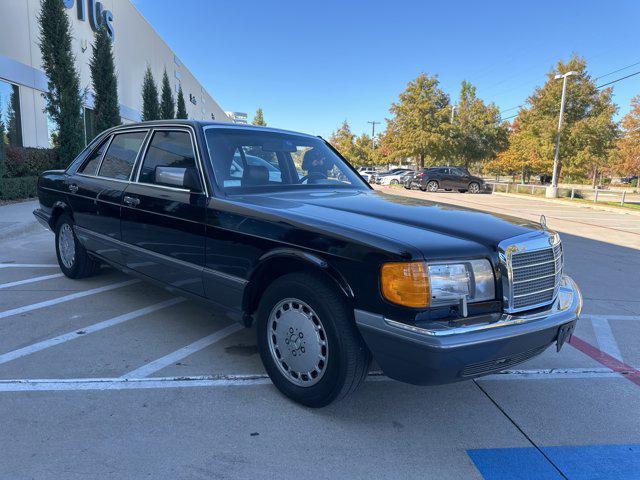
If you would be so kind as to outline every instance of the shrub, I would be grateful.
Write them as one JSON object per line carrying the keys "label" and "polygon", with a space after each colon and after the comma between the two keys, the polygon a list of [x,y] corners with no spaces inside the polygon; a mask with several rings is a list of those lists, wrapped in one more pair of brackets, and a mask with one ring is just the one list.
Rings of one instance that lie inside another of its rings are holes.
{"label": "shrub", "polygon": [[60,161],[57,150],[52,149],[16,147],[6,147],[5,171],[4,175],[9,178],[16,177],[31,177],[40,175],[43,171],[59,168],[61,168]]}
{"label": "shrub", "polygon": [[11,200],[35,197],[37,194],[37,186],[38,176],[28,176],[30,177],[6,178],[0,178],[0,200]]}

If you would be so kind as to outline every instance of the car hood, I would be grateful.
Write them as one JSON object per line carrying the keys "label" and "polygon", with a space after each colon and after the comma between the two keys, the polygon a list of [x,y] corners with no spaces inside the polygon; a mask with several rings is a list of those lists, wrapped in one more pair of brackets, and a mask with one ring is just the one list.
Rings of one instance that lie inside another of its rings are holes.
{"label": "car hood", "polygon": [[491,214],[437,202],[387,194],[376,191],[321,191],[317,190],[242,196],[241,203],[251,203],[254,209],[262,207],[286,217],[310,224],[341,225],[351,230],[385,238],[419,250],[426,259],[448,252],[453,256],[458,256],[451,250],[459,250],[465,254],[485,254],[496,251],[498,243],[505,239],[543,229],[540,225],[523,219],[497,214]]}

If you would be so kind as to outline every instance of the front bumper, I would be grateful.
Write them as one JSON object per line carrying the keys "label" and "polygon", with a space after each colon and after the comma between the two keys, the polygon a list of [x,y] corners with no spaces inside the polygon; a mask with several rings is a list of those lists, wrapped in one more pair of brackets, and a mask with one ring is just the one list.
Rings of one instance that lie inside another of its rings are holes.
{"label": "front bumper", "polygon": [[362,335],[377,362],[387,376],[405,382],[420,385],[442,384],[468,379],[502,370],[527,360],[541,353],[558,339],[558,333],[561,326],[573,327],[578,319],[582,308],[582,295],[573,279],[565,276],[562,280],[556,300],[550,306],[519,314],[493,314],[468,318],[454,327],[438,323],[426,328],[393,321],[376,314],[359,310],[355,310],[355,319]]}

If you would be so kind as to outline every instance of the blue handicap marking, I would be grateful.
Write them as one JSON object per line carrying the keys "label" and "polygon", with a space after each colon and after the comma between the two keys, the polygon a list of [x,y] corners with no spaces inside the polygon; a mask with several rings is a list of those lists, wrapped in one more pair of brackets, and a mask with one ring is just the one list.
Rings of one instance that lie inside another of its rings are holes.
{"label": "blue handicap marking", "polygon": [[467,450],[468,454],[485,480],[562,480],[563,478],[558,469],[570,480],[640,480],[640,444],[620,445],[551,446],[540,448],[557,468],[557,469],[536,449],[532,447],[520,448],[481,449]]}

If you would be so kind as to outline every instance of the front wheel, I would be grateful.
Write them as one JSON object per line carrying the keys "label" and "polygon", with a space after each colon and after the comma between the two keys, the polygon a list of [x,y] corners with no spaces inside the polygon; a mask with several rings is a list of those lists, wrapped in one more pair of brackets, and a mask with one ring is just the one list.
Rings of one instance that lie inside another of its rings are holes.
{"label": "front wheel", "polygon": [[399,180],[395,179],[392,179],[390,182],[391,185],[397,185],[399,184]]}
{"label": "front wheel", "polygon": [[257,327],[258,347],[262,361],[273,383],[284,395],[297,402],[310,407],[323,407],[354,392],[364,382],[371,360],[371,356],[354,323],[352,311],[345,298],[324,278],[319,275],[308,273],[295,273],[281,277],[268,287],[261,299],[257,314]]}
{"label": "front wheel", "polygon": [[469,193],[476,194],[478,194],[480,191],[480,187],[478,183],[474,182],[473,182],[469,184],[469,190],[468,188]]}
{"label": "front wheel", "polygon": [[65,276],[74,279],[79,279],[93,275],[99,270],[99,262],[88,254],[86,250],[78,240],[73,229],[74,224],[72,218],[66,214],[61,215],[56,224],[55,235],[56,252],[59,265]]}

